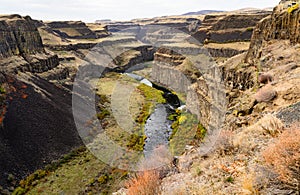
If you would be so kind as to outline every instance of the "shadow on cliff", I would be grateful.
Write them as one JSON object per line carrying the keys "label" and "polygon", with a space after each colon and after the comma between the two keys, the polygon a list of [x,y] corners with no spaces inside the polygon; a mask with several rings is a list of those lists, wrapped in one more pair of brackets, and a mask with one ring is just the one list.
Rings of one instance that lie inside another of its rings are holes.
{"label": "shadow on cliff", "polygon": [[[14,93],[10,94],[11,100],[8,104],[7,112],[0,131],[0,185],[7,185],[8,174],[13,174],[18,180],[40,168],[44,167],[45,165],[67,153],[74,148],[83,145],[76,129],[72,114],[72,97],[71,93],[63,89],[59,88],[45,80],[38,77],[31,77],[30,82],[26,84],[26,88],[22,90],[26,97]],[[21,82],[14,79],[13,84],[16,89],[19,85],[25,85]],[[42,92],[37,92],[37,87]]]}

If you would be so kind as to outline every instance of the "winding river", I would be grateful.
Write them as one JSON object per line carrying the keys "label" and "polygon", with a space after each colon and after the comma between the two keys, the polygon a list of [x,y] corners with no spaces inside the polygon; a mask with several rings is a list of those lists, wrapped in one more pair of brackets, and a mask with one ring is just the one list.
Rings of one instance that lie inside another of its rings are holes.
{"label": "winding river", "polygon": [[154,149],[159,146],[164,146],[168,147],[169,143],[169,138],[172,133],[172,129],[171,127],[172,121],[168,119],[168,115],[180,106],[180,102],[177,96],[167,89],[163,87],[153,83],[147,79],[141,76],[131,73],[124,73],[138,81],[147,85],[163,91],[164,93],[163,95],[167,102],[166,104],[157,104],[155,108],[153,113],[150,115],[145,124],[144,131],[147,138],[145,142],[144,149],[144,153],[145,157],[149,156]]}

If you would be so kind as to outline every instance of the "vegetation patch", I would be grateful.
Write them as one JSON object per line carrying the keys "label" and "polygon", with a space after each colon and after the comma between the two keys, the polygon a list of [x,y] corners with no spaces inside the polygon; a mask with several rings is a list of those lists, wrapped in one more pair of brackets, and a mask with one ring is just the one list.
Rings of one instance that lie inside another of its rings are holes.
{"label": "vegetation patch", "polygon": [[80,155],[86,151],[86,147],[81,147],[77,149],[76,149],[65,155],[59,160],[52,163],[48,165],[42,170],[40,169],[31,174],[24,179],[19,182],[19,187],[17,187],[13,193],[14,195],[18,195],[25,194],[36,186],[41,182],[43,182],[47,181],[47,179],[43,179],[48,176],[59,168],[64,166],[66,164],[71,161],[75,158],[80,156]]}
{"label": "vegetation patch", "polygon": [[127,147],[130,147],[128,148],[133,149],[137,151],[143,151],[144,145],[145,145],[145,141],[147,137],[144,135],[131,134],[131,135],[128,142]]}
{"label": "vegetation patch", "polygon": [[192,144],[193,145],[199,145],[203,140],[206,134],[206,130],[200,122],[198,121],[197,116],[188,112],[182,112],[178,110],[176,110],[176,112],[169,115],[168,119],[173,121],[171,127],[173,130],[171,135],[169,139],[170,141],[170,147],[173,154],[174,155],[181,155],[184,150],[186,145]]}
{"label": "vegetation patch", "polygon": [[293,189],[299,192],[300,174],[300,138],[299,123],[286,130],[277,138],[273,144],[269,145],[263,153],[263,156],[267,164],[271,167],[273,171],[279,175],[279,179],[289,186],[289,188]]}
{"label": "vegetation patch", "polygon": [[149,101],[159,103],[166,103],[166,99],[163,96],[163,91],[158,90],[147,85],[143,84],[142,84],[137,87],[142,93],[148,102]]}

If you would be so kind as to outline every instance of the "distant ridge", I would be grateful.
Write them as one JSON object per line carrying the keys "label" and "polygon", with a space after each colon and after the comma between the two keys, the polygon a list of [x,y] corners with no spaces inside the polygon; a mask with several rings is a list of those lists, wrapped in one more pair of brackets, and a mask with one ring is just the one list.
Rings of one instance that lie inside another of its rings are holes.
{"label": "distant ridge", "polygon": [[202,11],[193,12],[189,12],[182,15],[204,15],[212,13],[218,13],[223,12],[225,11],[217,10],[200,10]]}

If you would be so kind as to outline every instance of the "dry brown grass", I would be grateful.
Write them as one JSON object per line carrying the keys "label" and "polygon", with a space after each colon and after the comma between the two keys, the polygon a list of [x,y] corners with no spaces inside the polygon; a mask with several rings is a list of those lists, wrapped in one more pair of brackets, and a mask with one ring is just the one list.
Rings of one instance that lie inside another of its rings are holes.
{"label": "dry brown grass", "polygon": [[125,186],[128,190],[127,195],[153,195],[160,194],[160,186],[161,178],[162,174],[169,171],[171,163],[172,158],[168,150],[165,146],[161,145],[154,149],[151,154],[143,160],[138,164],[138,169],[144,171],[139,172],[125,183]]}
{"label": "dry brown grass", "polygon": [[132,177],[128,182],[127,180],[126,187],[128,188],[127,195],[150,195],[159,194],[160,192],[159,184],[160,184],[159,172],[155,170],[150,170],[148,171],[144,171],[139,173],[134,177]]}
{"label": "dry brown grass", "polygon": [[274,136],[280,133],[281,133],[284,128],[284,125],[281,120],[274,116],[275,115],[270,114],[266,114],[258,123],[259,126],[266,132],[272,136]]}
{"label": "dry brown grass", "polygon": [[259,102],[268,102],[272,100],[277,96],[277,92],[273,89],[272,85],[268,84],[259,89],[257,93],[254,95],[256,96],[254,96],[258,103]]}
{"label": "dry brown grass", "polygon": [[215,151],[221,155],[224,155],[232,153],[234,149],[233,140],[233,138],[235,134],[233,131],[227,130],[222,130],[220,133],[220,134],[216,143],[216,147]]}
{"label": "dry brown grass", "polygon": [[299,191],[300,175],[300,128],[299,124],[293,126],[285,131],[277,138],[273,144],[269,145],[265,151],[263,152],[263,156],[267,164],[273,168],[275,172],[279,174],[279,179],[287,184],[291,187]]}
{"label": "dry brown grass", "polygon": [[237,132],[235,136],[233,138],[233,144],[239,151],[240,152],[248,153],[255,150],[255,151],[259,151],[260,149],[260,145],[267,143],[270,138],[270,136],[275,137],[284,129],[284,125],[281,120],[272,114],[266,114],[266,115],[262,117],[259,121],[252,125],[248,127],[241,129],[241,131]]}
{"label": "dry brown grass", "polygon": [[248,174],[243,177],[242,185],[243,191],[244,189],[244,194],[250,194],[254,195],[259,194],[258,190],[256,186],[255,181],[256,178],[254,174],[252,173],[253,174]]}

